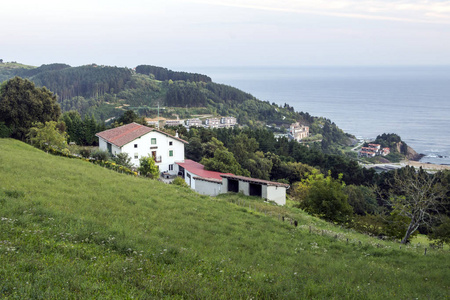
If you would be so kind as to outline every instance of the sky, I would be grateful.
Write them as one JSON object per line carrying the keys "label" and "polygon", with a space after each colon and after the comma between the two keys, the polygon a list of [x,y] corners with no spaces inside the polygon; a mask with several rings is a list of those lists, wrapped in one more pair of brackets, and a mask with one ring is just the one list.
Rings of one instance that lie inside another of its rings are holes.
{"label": "sky", "polygon": [[216,0],[67,0],[15,0],[2,3],[0,16],[0,59],[38,66],[51,63],[65,63],[76,66],[94,63],[115,66],[135,67],[140,64],[149,64],[180,70],[191,67],[240,66],[358,66],[419,65],[450,65],[450,0]]}

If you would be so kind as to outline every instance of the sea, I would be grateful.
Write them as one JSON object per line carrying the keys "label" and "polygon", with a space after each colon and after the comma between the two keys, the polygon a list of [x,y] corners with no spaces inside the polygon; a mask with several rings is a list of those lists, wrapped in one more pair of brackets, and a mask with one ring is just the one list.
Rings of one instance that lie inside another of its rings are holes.
{"label": "sea", "polygon": [[369,140],[383,133],[396,133],[410,146],[416,151],[425,155],[420,162],[450,165],[450,66],[398,66],[396,67],[213,67],[189,68],[194,72],[205,74],[211,77],[214,82],[233,86],[251,94],[258,99],[281,105],[288,104],[298,111],[308,112],[311,116],[321,116],[329,119],[346,132],[354,135],[358,138]]}

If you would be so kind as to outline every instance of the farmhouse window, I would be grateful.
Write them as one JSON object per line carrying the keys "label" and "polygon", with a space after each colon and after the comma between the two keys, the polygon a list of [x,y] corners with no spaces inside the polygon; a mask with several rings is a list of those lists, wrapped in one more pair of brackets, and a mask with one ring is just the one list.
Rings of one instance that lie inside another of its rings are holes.
{"label": "farmhouse window", "polygon": [[156,145],[157,141],[156,142],[156,138],[151,138],[151,143],[152,145]]}
{"label": "farmhouse window", "polygon": [[134,148],[138,148],[138,144],[134,144]]}
{"label": "farmhouse window", "polygon": [[173,155],[173,150],[169,150],[169,157],[172,157]]}
{"label": "farmhouse window", "polygon": [[138,153],[135,153],[134,156],[135,159],[138,159]]}
{"label": "farmhouse window", "polygon": [[173,141],[169,141],[169,146],[172,146],[173,145]]}

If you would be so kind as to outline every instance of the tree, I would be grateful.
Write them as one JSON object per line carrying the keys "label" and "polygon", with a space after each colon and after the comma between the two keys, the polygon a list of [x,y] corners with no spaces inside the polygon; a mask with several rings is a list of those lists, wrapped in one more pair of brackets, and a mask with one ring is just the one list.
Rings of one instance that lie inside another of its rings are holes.
{"label": "tree", "polygon": [[145,156],[140,158],[140,165],[138,169],[138,170],[142,176],[148,177],[153,179],[157,179],[159,176],[159,168],[155,163],[153,157],[149,155],[150,156]]}
{"label": "tree", "polygon": [[439,181],[439,176],[427,174],[422,168],[416,172],[413,167],[404,169],[403,174],[397,171],[395,172],[393,180],[390,182],[391,190],[387,203],[392,207],[394,213],[407,217],[410,221],[407,228],[401,243],[406,244],[413,233],[422,225],[431,227],[436,220],[440,215],[446,201],[446,196],[447,190]]}
{"label": "tree", "polygon": [[330,171],[326,177],[316,171],[315,171],[305,179],[298,183],[294,184],[292,195],[294,196],[295,200],[299,202],[298,206],[309,213],[317,215],[326,220],[344,223],[349,220],[353,212],[352,208],[347,201],[347,196],[343,191],[345,184],[341,181],[342,175],[340,175],[338,179],[333,179]]}
{"label": "tree", "polygon": [[28,135],[31,143],[39,148],[47,151],[51,148],[54,148],[58,150],[62,150],[67,149],[67,136],[66,132],[62,132],[58,130],[57,126],[58,124],[54,121],[49,121],[44,124],[40,123],[36,123],[34,127],[30,128],[29,134]]}
{"label": "tree", "polygon": [[191,159],[198,162],[202,159],[203,146],[202,145],[200,138],[196,137],[189,138],[189,142],[186,146],[186,158]]}
{"label": "tree", "polygon": [[36,88],[33,82],[19,77],[16,77],[0,85],[0,122],[4,122],[12,131],[11,137],[24,140],[34,122],[44,123],[50,121],[57,121],[60,114],[60,108],[55,95],[46,88]]}
{"label": "tree", "polygon": [[249,176],[249,171],[243,170],[234,157],[233,153],[229,152],[226,148],[222,149],[219,149],[214,152],[214,156],[211,158],[203,158],[200,163],[204,165],[206,170],[215,171],[225,173],[232,173],[236,175],[240,175]]}

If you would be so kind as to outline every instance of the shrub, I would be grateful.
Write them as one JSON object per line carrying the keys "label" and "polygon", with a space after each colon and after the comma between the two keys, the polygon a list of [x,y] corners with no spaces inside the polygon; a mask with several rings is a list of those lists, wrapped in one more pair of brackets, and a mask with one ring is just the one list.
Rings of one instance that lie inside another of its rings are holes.
{"label": "shrub", "polygon": [[91,153],[91,157],[96,160],[100,160],[105,161],[109,160],[110,156],[108,152],[106,151],[100,150],[96,150]]}
{"label": "shrub", "polygon": [[176,177],[172,182],[172,184],[184,187],[189,187],[185,181],[182,177]]}

